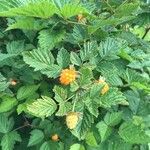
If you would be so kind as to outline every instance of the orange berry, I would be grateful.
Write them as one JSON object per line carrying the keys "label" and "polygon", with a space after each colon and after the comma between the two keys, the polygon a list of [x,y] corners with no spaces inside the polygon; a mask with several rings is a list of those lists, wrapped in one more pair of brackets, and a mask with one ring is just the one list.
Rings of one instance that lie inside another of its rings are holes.
{"label": "orange berry", "polygon": [[109,86],[105,81],[105,79],[101,78],[97,81],[97,83],[102,84],[104,84],[104,86],[102,90],[101,91],[102,96],[103,95],[108,92],[109,88]]}
{"label": "orange berry", "polygon": [[61,75],[60,73],[60,78],[59,79],[61,84],[66,85],[67,85],[73,82],[73,80],[74,82],[77,76],[77,71],[76,73],[75,69],[71,68],[72,69],[66,69],[62,70]]}
{"label": "orange berry", "polygon": [[17,84],[17,81],[15,80],[11,80],[10,83],[13,87],[14,86]]}
{"label": "orange berry", "polygon": [[77,18],[78,22],[82,20],[84,17],[82,14],[78,14]]}
{"label": "orange berry", "polygon": [[75,112],[69,112],[66,117],[66,124],[69,129],[74,129],[77,125],[79,118],[79,113]]}
{"label": "orange berry", "polygon": [[51,136],[52,141],[56,141],[54,142],[59,141],[59,137],[58,134],[55,134]]}

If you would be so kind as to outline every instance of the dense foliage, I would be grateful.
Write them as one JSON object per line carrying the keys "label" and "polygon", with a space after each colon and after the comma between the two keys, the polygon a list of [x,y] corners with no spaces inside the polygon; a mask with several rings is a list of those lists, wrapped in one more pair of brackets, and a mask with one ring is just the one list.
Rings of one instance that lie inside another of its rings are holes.
{"label": "dense foliage", "polygon": [[28,149],[37,150],[150,150],[150,134],[150,31],[150,0],[61,0],[0,0],[0,104],[0,138],[2,150],[24,150]]}

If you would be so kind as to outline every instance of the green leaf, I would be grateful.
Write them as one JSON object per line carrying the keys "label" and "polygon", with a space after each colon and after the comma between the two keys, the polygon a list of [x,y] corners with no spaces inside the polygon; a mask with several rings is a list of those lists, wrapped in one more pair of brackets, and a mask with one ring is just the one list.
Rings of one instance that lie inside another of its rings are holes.
{"label": "green leaf", "polygon": [[99,122],[96,126],[97,127],[101,137],[101,141],[103,142],[104,141],[109,137],[112,132],[112,129],[103,121]]}
{"label": "green leaf", "polygon": [[115,14],[113,14],[117,17],[120,17],[127,16],[131,15],[136,12],[139,6],[139,4],[137,3],[126,3],[122,5],[121,5],[115,10]]}
{"label": "green leaf", "polygon": [[65,18],[69,18],[77,15],[81,13],[87,13],[87,10],[83,7],[80,5],[74,3],[70,4],[72,3],[68,4],[67,4],[62,7],[60,12],[63,17]]}
{"label": "green leaf", "polygon": [[81,115],[83,116],[80,116],[80,119],[76,128],[71,131],[78,139],[84,139],[85,138],[87,133],[91,126],[94,120],[93,116],[85,109],[84,109]]}
{"label": "green leaf", "polygon": [[72,104],[69,102],[60,102],[59,104],[59,108],[56,114],[56,116],[64,116],[65,115],[69,112],[70,112],[72,108]]}
{"label": "green leaf", "polygon": [[45,96],[41,96],[43,97],[41,99],[37,99],[36,101],[31,104],[27,105],[27,109],[29,113],[33,114],[35,116],[43,118],[51,116],[55,111],[56,111],[57,107],[56,103],[49,97]]}
{"label": "green leaf", "polygon": [[57,8],[56,7],[52,2],[48,1],[42,1],[38,0],[34,1],[26,1],[24,2],[20,0],[17,0],[14,4],[14,1],[5,0],[5,3],[4,1],[2,5],[2,0],[0,2],[1,5],[0,6],[1,7],[3,8],[1,12],[0,11],[0,16],[6,16],[4,17],[15,16],[25,16],[32,17],[47,18],[51,17],[53,14],[57,12]]}
{"label": "green leaf", "polygon": [[27,98],[35,93],[38,89],[40,85],[25,85],[27,86],[23,86],[18,89],[17,94],[17,98],[18,100],[22,100]]}
{"label": "green leaf", "polygon": [[47,142],[45,142],[41,145],[40,150],[51,150],[51,147],[49,143]]}
{"label": "green leaf", "polygon": [[110,37],[108,38],[104,41],[101,42],[99,48],[99,53],[101,58],[104,59],[110,59],[112,60],[118,58],[118,56],[117,56],[120,52],[120,50],[126,47],[126,43],[125,41],[121,39],[119,39],[115,38],[117,39],[111,38]]}
{"label": "green leaf", "polygon": [[19,134],[15,131],[11,131],[13,132],[6,133],[2,138],[1,142],[2,150],[14,150],[14,146],[16,143],[17,142],[21,142],[21,138]]}
{"label": "green leaf", "polygon": [[33,146],[41,142],[44,138],[44,134],[41,130],[35,129],[30,132],[31,135],[29,140],[28,147],[31,146]]}
{"label": "green leaf", "polygon": [[114,126],[120,123],[120,122],[122,118],[122,112],[115,112],[109,113],[109,112],[105,115],[104,120],[104,122],[109,126]]}
{"label": "green leaf", "polygon": [[87,96],[88,97],[83,98],[84,102],[85,106],[86,105],[89,112],[96,117],[98,117],[99,112],[98,111],[98,105],[96,101],[95,102],[94,98],[91,98]]}
{"label": "green leaf", "polygon": [[64,68],[68,67],[68,66],[70,62],[70,55],[68,51],[66,49],[62,48],[58,53],[57,57],[57,61],[58,65],[62,68]]}
{"label": "green leaf", "polygon": [[51,78],[57,78],[60,74],[62,68],[60,66],[53,64],[54,65],[49,66],[45,69],[41,70],[41,73],[46,75]]}
{"label": "green leaf", "polygon": [[84,44],[84,48],[80,50],[80,56],[83,62],[84,61],[89,60],[95,56],[97,55],[98,47],[97,42],[95,41],[91,41],[93,42],[85,42]]}
{"label": "green leaf", "polygon": [[82,64],[81,60],[78,55],[74,52],[71,52],[70,59],[72,64],[79,66]]}
{"label": "green leaf", "polygon": [[17,18],[15,18],[15,22],[10,24],[8,24],[8,26],[6,30],[6,31],[14,29],[31,30],[39,30],[45,27],[43,23],[41,26],[40,22],[38,22],[35,18],[23,17],[19,18],[21,17]]}
{"label": "green leaf", "polygon": [[100,84],[96,83],[92,85],[90,91],[90,97],[92,98],[96,98],[94,97],[100,96],[100,93],[103,87],[103,84]]}
{"label": "green leaf", "polygon": [[119,89],[116,88],[110,88],[108,92],[102,96],[100,98],[100,105],[103,105],[101,106],[108,108],[106,107],[111,107],[111,106],[120,104],[123,105],[129,105],[129,103],[125,100],[126,98],[122,95],[124,94],[117,90]]}
{"label": "green leaf", "polygon": [[88,145],[93,146],[97,146],[97,142],[93,134],[93,132],[88,132],[88,134],[86,136],[85,140]]}
{"label": "green leaf", "polygon": [[50,51],[48,50],[43,49],[39,48],[40,49],[35,49],[29,52],[27,52],[23,54],[23,58],[25,62],[26,63],[32,67],[35,68],[35,72],[36,71],[48,68],[50,66],[54,63],[54,58]]}
{"label": "green leaf", "polygon": [[18,41],[13,41],[8,43],[6,47],[8,53],[11,54],[20,54],[25,48],[24,41],[22,40]]}
{"label": "green leaf", "polygon": [[0,114],[0,132],[3,133],[7,133],[11,131],[14,125],[14,121],[13,118],[9,118],[8,120],[8,117],[4,114]]}
{"label": "green leaf", "polygon": [[67,91],[68,90],[64,88],[59,86],[55,86],[53,90],[55,94],[55,97],[54,97],[57,102],[64,102],[67,98],[67,94],[68,96]]}
{"label": "green leaf", "polygon": [[79,80],[79,84],[84,87],[85,86],[89,85],[91,82],[92,77],[93,79],[93,74],[91,69],[84,67],[82,67],[79,71],[81,75],[80,76]]}
{"label": "green leaf", "polygon": [[150,140],[150,136],[147,135],[145,131],[141,128],[141,126],[133,124],[132,122],[125,122],[120,126],[119,130],[119,134],[121,137],[123,139],[127,142],[137,144],[144,144],[149,143]]}
{"label": "green leaf", "polygon": [[80,144],[76,143],[72,145],[71,146],[69,150],[85,150],[84,146]]}
{"label": "green leaf", "polygon": [[133,113],[134,114],[136,114],[138,110],[140,102],[140,96],[138,92],[137,91],[133,91],[129,90],[124,93],[124,94],[126,97],[129,103],[129,107]]}
{"label": "green leaf", "polygon": [[0,98],[0,113],[6,112],[9,111],[16,106],[18,102],[16,98],[8,96],[9,95],[5,95],[1,97]]}
{"label": "green leaf", "polygon": [[7,83],[7,81],[5,77],[0,73],[0,92],[4,91],[9,85],[9,83]]}
{"label": "green leaf", "polygon": [[42,30],[39,34],[38,38],[39,40],[39,44],[41,48],[52,50],[55,46],[63,40],[65,35],[65,31],[63,30],[57,31],[59,30],[55,31],[47,30]]}

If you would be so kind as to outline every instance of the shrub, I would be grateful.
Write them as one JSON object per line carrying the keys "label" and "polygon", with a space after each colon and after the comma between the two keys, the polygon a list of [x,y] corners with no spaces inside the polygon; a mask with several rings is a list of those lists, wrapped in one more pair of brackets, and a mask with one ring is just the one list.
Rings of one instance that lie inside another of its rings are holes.
{"label": "shrub", "polygon": [[150,38],[149,34],[150,26],[150,4],[149,0],[145,1],[134,0],[130,1],[116,0],[73,0],[0,0],[0,95],[0,128],[1,150],[23,150],[27,149],[38,150],[138,150],[148,150],[150,139],[150,82]]}

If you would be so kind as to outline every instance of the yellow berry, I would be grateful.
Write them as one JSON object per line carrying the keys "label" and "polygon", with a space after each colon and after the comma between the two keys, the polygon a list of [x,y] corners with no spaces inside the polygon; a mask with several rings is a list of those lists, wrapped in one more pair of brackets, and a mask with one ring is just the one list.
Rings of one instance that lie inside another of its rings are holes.
{"label": "yellow berry", "polygon": [[66,117],[66,122],[67,126],[69,129],[73,129],[76,128],[76,127],[78,123],[79,117],[79,113],[75,112],[69,112]]}
{"label": "yellow berry", "polygon": [[109,88],[109,86],[105,81],[104,79],[100,79],[96,82],[100,84],[104,84],[104,86],[101,91],[102,96],[103,95],[108,92]]}
{"label": "yellow berry", "polygon": [[61,71],[63,72],[61,72],[59,80],[61,84],[66,85],[68,85],[74,81],[75,81],[75,80],[77,76],[77,71],[76,73],[75,69],[71,68],[72,69],[65,69]]}
{"label": "yellow berry", "polygon": [[54,142],[59,141],[59,137],[58,134],[55,134],[51,136],[52,141],[56,141]]}

